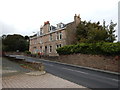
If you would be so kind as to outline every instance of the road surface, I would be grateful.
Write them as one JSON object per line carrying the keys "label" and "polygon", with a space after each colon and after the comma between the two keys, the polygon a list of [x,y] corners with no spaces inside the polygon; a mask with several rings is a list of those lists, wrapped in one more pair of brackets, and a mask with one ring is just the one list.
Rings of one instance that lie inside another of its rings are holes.
{"label": "road surface", "polygon": [[41,62],[45,65],[45,69],[47,72],[62,78],[68,80],[77,84],[82,85],[88,88],[106,88],[105,90],[108,88],[108,89],[113,88],[113,90],[118,90],[114,88],[118,88],[118,86],[119,78],[118,80],[119,75],[113,74],[102,72],[97,71],[93,70],[91,70],[83,68],[73,66],[65,64],[58,63],[51,61],[39,59],[25,56],[13,55],[11,55],[11,57],[22,58],[26,59],[28,61],[32,61]]}

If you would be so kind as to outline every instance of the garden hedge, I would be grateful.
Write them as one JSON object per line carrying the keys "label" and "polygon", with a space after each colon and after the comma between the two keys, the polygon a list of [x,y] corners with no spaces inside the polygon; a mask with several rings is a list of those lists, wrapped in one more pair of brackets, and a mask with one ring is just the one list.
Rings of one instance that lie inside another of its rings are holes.
{"label": "garden hedge", "polygon": [[82,43],[75,45],[67,45],[57,49],[57,53],[60,55],[66,55],[79,53],[86,54],[95,54],[110,55],[120,55],[120,42],[115,43],[101,42],[99,43]]}

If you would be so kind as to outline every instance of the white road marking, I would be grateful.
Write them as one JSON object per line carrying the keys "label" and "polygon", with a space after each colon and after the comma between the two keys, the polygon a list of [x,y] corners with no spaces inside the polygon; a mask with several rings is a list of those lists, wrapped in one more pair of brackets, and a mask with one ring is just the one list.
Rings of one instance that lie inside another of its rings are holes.
{"label": "white road marking", "polygon": [[61,68],[64,69],[77,72],[85,74],[89,74],[88,73],[80,71],[70,69],[66,68]]}
{"label": "white road marking", "polygon": [[64,69],[77,72],[85,74],[89,74],[89,75],[98,77],[111,80],[119,82],[117,81],[120,81],[120,80],[109,78],[96,75],[91,74],[84,72],[76,70],[74,70],[66,68],[61,68]]}
{"label": "white road marking", "polygon": [[101,78],[107,79],[109,80],[118,81],[116,82],[120,81],[117,79],[109,78],[101,76],[90,74],[88,75],[95,76]]}
{"label": "white road marking", "polygon": [[49,64],[44,64],[49,66],[53,66],[55,65]]}

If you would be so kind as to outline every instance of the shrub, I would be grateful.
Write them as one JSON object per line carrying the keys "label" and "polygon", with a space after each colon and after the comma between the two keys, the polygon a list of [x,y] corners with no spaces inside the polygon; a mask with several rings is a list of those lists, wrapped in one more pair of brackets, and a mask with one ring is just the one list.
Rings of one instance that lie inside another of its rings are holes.
{"label": "shrub", "polygon": [[75,53],[90,54],[95,54],[110,55],[120,55],[120,43],[111,43],[105,42],[102,42],[98,43],[82,43],[75,45],[67,45],[57,49],[57,53],[60,55],[66,55]]}
{"label": "shrub", "polygon": [[31,54],[31,52],[29,51],[25,51],[26,54]]}
{"label": "shrub", "polygon": [[101,49],[103,52],[103,54],[110,55],[120,55],[120,43],[103,43],[102,47],[101,45]]}
{"label": "shrub", "polygon": [[60,55],[63,54],[67,55],[68,54],[72,54],[73,52],[72,48],[75,46],[71,45],[67,45],[69,46],[65,46],[57,49],[57,51]]}

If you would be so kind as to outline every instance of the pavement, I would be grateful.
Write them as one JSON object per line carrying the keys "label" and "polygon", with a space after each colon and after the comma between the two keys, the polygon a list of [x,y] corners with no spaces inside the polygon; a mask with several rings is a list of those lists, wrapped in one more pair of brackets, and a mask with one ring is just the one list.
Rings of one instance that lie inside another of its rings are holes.
{"label": "pavement", "polygon": [[25,69],[19,66],[20,65],[16,63],[8,60],[9,59],[3,58],[2,63],[2,88],[85,88],[85,87],[74,83],[69,81],[53,75],[49,73],[43,73],[41,76],[40,72],[36,71],[33,72],[33,71]]}
{"label": "pavement", "polygon": [[46,73],[45,75],[39,76],[32,76],[25,74],[20,74],[8,77],[4,77],[2,78],[3,80],[2,84],[3,88],[83,88],[83,86],[78,85],[68,81],[52,75],[53,74]]}

